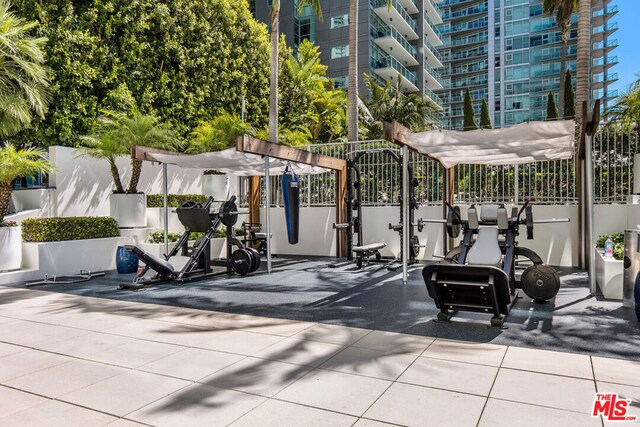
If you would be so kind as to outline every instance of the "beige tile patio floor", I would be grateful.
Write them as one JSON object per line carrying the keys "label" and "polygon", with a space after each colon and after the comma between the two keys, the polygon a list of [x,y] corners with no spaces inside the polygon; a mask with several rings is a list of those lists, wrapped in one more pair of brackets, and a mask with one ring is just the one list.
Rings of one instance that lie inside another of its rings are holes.
{"label": "beige tile patio floor", "polygon": [[419,426],[603,426],[603,420],[590,416],[596,392],[617,392],[634,402],[630,414],[640,416],[640,363],[582,355],[455,341],[338,326],[117,301],[0,287],[0,426],[132,426],[141,424],[164,426],[374,426],[396,425]]}

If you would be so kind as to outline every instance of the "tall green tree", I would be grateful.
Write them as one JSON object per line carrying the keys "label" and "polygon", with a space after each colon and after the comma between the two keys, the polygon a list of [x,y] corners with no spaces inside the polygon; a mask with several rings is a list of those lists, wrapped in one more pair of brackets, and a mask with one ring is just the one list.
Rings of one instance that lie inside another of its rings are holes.
{"label": "tall green tree", "polygon": [[481,115],[480,128],[485,129],[492,129],[491,117],[490,114],[488,104],[486,100],[487,99],[483,99],[481,109]]}
{"label": "tall green tree", "polygon": [[[44,65],[44,54],[43,49],[47,40],[43,37],[33,37],[38,24],[35,20],[29,22],[13,13],[11,3],[7,0],[0,0],[0,136],[4,137],[12,135],[25,127],[30,126],[35,116],[43,119],[47,110],[47,105],[50,98],[48,91],[49,82],[47,70]],[[14,153],[19,157],[23,154],[29,157],[33,152],[18,152]]]}
{"label": "tall green tree", "polygon": [[564,108],[563,115],[565,119],[570,119],[575,117],[575,95],[572,78],[570,70],[566,71],[564,84],[565,88],[564,93]]}
{"label": "tall green tree", "polygon": [[479,129],[476,121],[474,108],[470,92],[468,88],[465,91],[463,109],[463,115],[464,113],[463,122],[463,130],[466,131]]}
{"label": "tall green tree", "polygon": [[559,97],[560,107],[560,111],[564,111],[565,87],[564,81],[565,77],[567,46],[570,33],[571,23],[571,18],[573,14],[578,8],[578,0],[543,0],[543,12],[549,16],[555,16],[557,25],[561,28],[561,42],[560,75]]}
{"label": "tall green tree", "polygon": [[[271,29],[270,38],[270,66],[269,119],[268,123],[269,135],[269,141],[278,142],[278,133],[279,123],[278,119],[279,113],[278,85],[279,63],[279,19],[281,4],[280,0],[272,0],[270,16],[270,25]],[[298,13],[301,13],[305,6],[311,6],[317,18],[322,21],[323,17],[320,2],[320,0],[298,0]]]}
{"label": "tall green tree", "polygon": [[547,106],[546,119],[549,120],[553,120],[558,118],[558,110],[555,101],[555,99],[551,91],[548,93],[547,102]]}
{"label": "tall green tree", "polygon": [[84,2],[73,0],[14,0],[18,11],[29,20],[36,20],[41,24],[37,34],[50,39],[45,48],[46,63],[51,70],[51,93],[54,100],[45,120],[35,120],[33,131],[21,134],[21,140],[72,146],[77,144],[80,136],[90,133],[96,117],[105,109],[119,110],[123,99],[131,98],[143,113],[156,115],[161,122],[168,123],[184,139],[200,121],[212,119],[222,111],[240,113],[242,98],[246,99],[246,121],[261,126],[266,126],[268,109],[269,57],[268,33],[265,26],[252,18],[246,0],[133,0],[129,1],[93,0]]}

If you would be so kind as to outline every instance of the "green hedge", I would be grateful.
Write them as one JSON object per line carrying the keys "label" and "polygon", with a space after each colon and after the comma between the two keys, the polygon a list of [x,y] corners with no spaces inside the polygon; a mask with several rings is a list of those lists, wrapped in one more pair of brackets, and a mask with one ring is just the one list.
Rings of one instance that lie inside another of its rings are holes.
{"label": "green hedge", "polygon": [[118,224],[116,220],[110,217],[55,217],[51,218],[35,218],[27,219],[22,222],[22,237],[24,242],[48,242],[116,237],[119,236]]}
{"label": "green hedge", "polygon": [[[168,207],[179,207],[183,203],[188,201],[192,201],[197,202],[203,204],[207,202],[209,198],[208,196],[195,194],[180,195],[174,194],[168,194]],[[147,195],[147,207],[152,208],[164,207],[163,194],[154,194],[152,195]]]}

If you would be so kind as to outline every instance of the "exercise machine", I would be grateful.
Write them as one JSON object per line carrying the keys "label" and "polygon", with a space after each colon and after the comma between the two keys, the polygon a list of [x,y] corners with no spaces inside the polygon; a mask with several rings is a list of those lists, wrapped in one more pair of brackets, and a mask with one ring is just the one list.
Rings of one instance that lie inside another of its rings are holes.
{"label": "exercise machine", "polygon": [[242,240],[245,247],[253,247],[261,254],[266,255],[267,245],[266,239],[267,235],[265,232],[262,232],[262,224],[260,223],[243,222],[240,227],[243,229],[244,235]]}
{"label": "exercise machine", "polygon": [[[363,227],[362,194],[362,178],[359,163],[363,155],[379,152],[390,156],[397,165],[402,168],[402,159],[397,150],[387,148],[362,151],[356,151],[347,159],[346,192],[345,200],[346,208],[346,223],[334,224],[332,228],[346,232],[347,254],[347,261],[353,261],[355,255],[356,268],[361,269],[373,261],[387,263],[387,269],[395,270],[401,267],[396,258],[383,258],[380,251],[388,245],[383,242],[364,243]],[[412,191],[409,203],[411,228],[409,258],[409,264],[415,263],[417,258],[420,246],[415,230],[416,225],[421,232],[423,226],[415,223],[414,212],[418,207],[415,191],[418,183],[413,174],[413,170],[410,166],[409,172]],[[400,224],[389,224],[389,229],[399,232],[401,244],[400,252],[402,255],[402,240],[403,232],[402,221],[404,204],[401,195],[399,199],[400,209]]]}
{"label": "exercise machine", "polygon": [[[260,262],[259,254],[254,250],[249,250],[237,239],[233,235],[233,226],[237,222],[238,212],[235,195],[224,203],[216,213],[209,210],[215,199],[211,198],[204,204],[192,202],[184,202],[176,211],[179,220],[185,226],[185,231],[171,251],[162,258],[153,255],[134,245],[125,245],[126,250],[130,252],[146,265],[138,271],[132,283],[119,285],[121,289],[137,290],[163,283],[181,284],[187,281],[199,280],[221,274],[237,273],[243,275],[256,270]],[[217,272],[212,271],[210,240],[221,225],[225,225],[227,229],[227,251],[226,270]],[[195,232],[200,232],[205,234],[196,240],[193,247],[189,247],[190,235]],[[239,249],[232,251],[235,245]]]}
{"label": "exercise machine", "polygon": [[[448,211],[447,220],[420,219],[419,223],[446,223],[447,233],[451,238],[457,238],[462,231],[463,237],[459,246],[451,250],[440,263],[426,266],[422,273],[429,294],[440,311],[437,317],[439,321],[449,321],[456,311],[473,311],[493,314],[491,326],[502,327],[511,307],[518,297],[517,289],[521,288],[525,294],[537,302],[545,302],[555,297],[560,287],[560,278],[551,267],[544,265],[541,258],[532,250],[518,246],[517,238],[521,226],[526,226],[528,239],[533,239],[534,223],[553,223],[568,222],[569,218],[534,221],[531,202],[527,199],[521,208],[514,207],[509,216],[505,205],[487,204],[479,208],[474,205],[469,206],[466,221],[461,218],[459,206],[454,207],[445,202]],[[525,257],[533,264],[523,272],[519,282],[516,281],[516,261],[518,256]]]}

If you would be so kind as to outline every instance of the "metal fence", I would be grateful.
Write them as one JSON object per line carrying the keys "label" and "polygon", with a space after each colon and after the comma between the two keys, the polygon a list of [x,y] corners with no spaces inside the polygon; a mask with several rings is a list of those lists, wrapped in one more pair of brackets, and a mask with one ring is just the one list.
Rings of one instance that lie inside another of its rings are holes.
{"label": "metal fence", "polygon": [[[455,166],[453,174],[453,193],[455,202],[478,203],[495,202],[504,203],[521,202],[526,198],[531,198],[537,204],[577,204],[576,183],[573,159],[516,165],[494,166],[472,165],[468,164]],[[359,162],[362,180],[363,202],[364,206],[384,206],[397,205],[401,192],[401,179],[400,166],[388,155],[378,150],[383,148],[398,149],[393,143],[379,140],[358,142],[321,144],[299,147],[313,152],[344,159],[350,152],[365,151]],[[595,203],[624,203],[632,188],[633,168],[633,157],[638,151],[638,135],[636,131],[615,131],[606,127],[600,130],[593,140]],[[443,168],[438,162],[416,153],[411,153],[410,161],[419,184],[416,190],[416,196],[420,205],[440,204],[443,199]],[[301,177],[301,206],[335,206],[335,173],[329,172],[323,174]],[[280,177],[272,177],[272,206],[282,206],[282,195]],[[246,180],[241,179],[241,194],[246,194]],[[262,191],[262,206],[265,202],[265,191]],[[264,178],[261,183],[264,190]]]}

